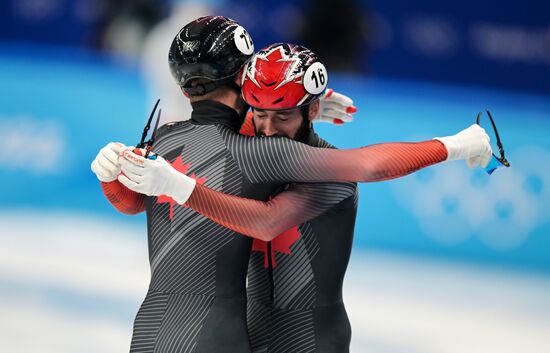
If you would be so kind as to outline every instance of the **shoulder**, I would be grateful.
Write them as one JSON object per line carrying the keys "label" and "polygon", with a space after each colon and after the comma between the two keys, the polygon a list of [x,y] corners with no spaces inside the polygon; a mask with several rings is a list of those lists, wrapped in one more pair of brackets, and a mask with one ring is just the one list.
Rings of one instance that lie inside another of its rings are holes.
{"label": "shoulder", "polygon": [[317,135],[316,133],[312,132],[312,136],[308,144],[313,147],[326,148],[336,149],[336,147]]}
{"label": "shoulder", "polygon": [[157,140],[168,135],[177,134],[189,131],[193,129],[194,125],[191,124],[189,120],[184,120],[186,121],[169,122],[165,124],[158,128],[155,134]]}

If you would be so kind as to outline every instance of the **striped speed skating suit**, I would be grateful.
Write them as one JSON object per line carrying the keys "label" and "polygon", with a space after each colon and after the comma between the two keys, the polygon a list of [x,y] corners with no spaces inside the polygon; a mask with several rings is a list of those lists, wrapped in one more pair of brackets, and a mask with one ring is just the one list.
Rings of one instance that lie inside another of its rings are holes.
{"label": "striped speed skating suit", "polygon": [[[130,353],[198,353],[231,352],[246,353],[251,351],[246,324],[246,298],[245,281],[252,240],[215,223],[192,209],[177,204],[167,196],[147,197],[131,192],[116,181],[102,184],[106,196],[120,210],[127,213],[135,213],[146,209],[147,215],[151,281],[147,295],[136,317]],[[237,135],[242,119],[233,109],[216,102],[203,101],[192,105],[194,109],[191,120],[161,127],[158,131],[154,151],[172,163],[175,168],[197,179],[197,183],[225,193],[266,201],[273,191],[290,181],[303,182],[320,180],[331,181],[370,181],[390,179],[446,159],[446,148],[438,141],[410,144],[376,145],[354,150],[334,150],[314,148],[283,138],[256,138]],[[221,218],[233,218],[231,208],[223,212],[223,199],[215,203]],[[199,186],[192,196],[205,201],[208,197]],[[389,155],[392,162],[388,165],[384,159],[377,157],[378,153]],[[308,183],[309,193],[318,188],[322,191],[323,186]],[[320,203],[319,208],[328,206]]]}

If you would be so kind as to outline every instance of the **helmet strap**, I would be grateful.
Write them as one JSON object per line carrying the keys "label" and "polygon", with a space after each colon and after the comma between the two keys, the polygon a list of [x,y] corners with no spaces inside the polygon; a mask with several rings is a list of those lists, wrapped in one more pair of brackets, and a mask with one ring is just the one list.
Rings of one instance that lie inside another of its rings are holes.
{"label": "helmet strap", "polygon": [[201,96],[213,91],[214,90],[220,86],[219,82],[217,81],[210,81],[212,82],[200,83],[193,86],[183,87],[184,92],[193,97],[194,96]]}
{"label": "helmet strap", "polygon": [[236,91],[240,96],[241,92],[241,87],[237,85],[234,81],[234,77],[230,77],[225,79],[196,84],[197,85],[183,87],[183,90],[190,96],[201,96],[213,91],[219,87],[226,86]]}

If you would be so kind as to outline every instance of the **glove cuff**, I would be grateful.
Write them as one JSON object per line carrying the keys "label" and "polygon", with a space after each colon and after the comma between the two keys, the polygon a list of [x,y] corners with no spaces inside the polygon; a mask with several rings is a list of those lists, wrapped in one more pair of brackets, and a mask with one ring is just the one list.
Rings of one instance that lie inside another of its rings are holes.
{"label": "glove cuff", "polygon": [[196,180],[182,173],[176,172],[177,174],[176,184],[173,190],[172,195],[167,195],[173,198],[177,203],[181,205],[185,204],[193,192],[196,185]]}
{"label": "glove cuff", "polygon": [[447,157],[446,161],[450,161],[454,160],[465,159],[460,155],[461,149],[459,145],[454,136],[447,136],[445,137],[437,137],[433,138],[433,140],[437,140],[443,143],[443,144],[447,150]]}
{"label": "glove cuff", "polygon": [[109,183],[114,181],[117,180],[118,176],[118,174],[113,176],[114,177],[105,177],[101,176],[98,174],[96,174],[96,175],[99,180],[100,181],[105,183]]}

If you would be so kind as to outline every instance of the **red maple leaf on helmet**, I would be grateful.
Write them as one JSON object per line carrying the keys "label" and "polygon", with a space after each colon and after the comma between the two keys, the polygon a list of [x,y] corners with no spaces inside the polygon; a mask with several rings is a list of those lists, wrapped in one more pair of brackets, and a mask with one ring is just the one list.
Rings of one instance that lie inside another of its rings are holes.
{"label": "red maple leaf on helmet", "polygon": [[294,108],[302,103],[306,98],[310,96],[306,91],[302,83],[302,78],[305,73],[304,68],[304,63],[301,59],[298,52],[286,45],[279,45],[260,50],[252,59],[247,66],[245,75],[243,77],[243,94],[246,101],[253,106],[264,109],[287,109]]}
{"label": "red maple leaf on helmet", "polygon": [[[182,156],[178,156],[174,161],[170,163],[174,169],[186,175],[191,165],[192,164],[184,164]],[[157,197],[157,204],[166,203],[170,203],[170,214],[169,216],[171,221],[173,218],[173,211],[174,205],[178,203],[170,197],[166,195],[162,195]],[[197,184],[203,184],[206,180],[206,178],[199,178],[193,173],[190,177],[196,180]],[[183,207],[187,207],[186,205],[182,205]]]}
{"label": "red maple leaf on helmet", "polygon": [[[277,265],[275,256],[277,252],[282,253],[289,255],[291,254],[291,246],[300,238],[301,234],[297,226],[295,226],[287,230],[279,235],[271,241],[271,262],[272,268],[275,268]],[[258,251],[264,253],[264,267],[269,268],[268,243],[258,239],[254,239],[253,242],[252,251]]]}
{"label": "red maple leaf on helmet", "polygon": [[[252,64],[248,66],[247,77],[259,87],[261,86],[258,81],[257,72],[258,70],[262,72],[260,79],[273,78],[282,79],[274,89],[277,89],[289,82],[300,79],[303,75],[300,65],[301,65],[300,59],[294,55],[287,55],[282,46],[277,46],[267,50],[263,50],[259,52],[254,56]],[[271,82],[267,82],[263,84],[271,85]],[[265,62],[267,66],[262,65]],[[282,77],[281,73],[285,75]]]}

